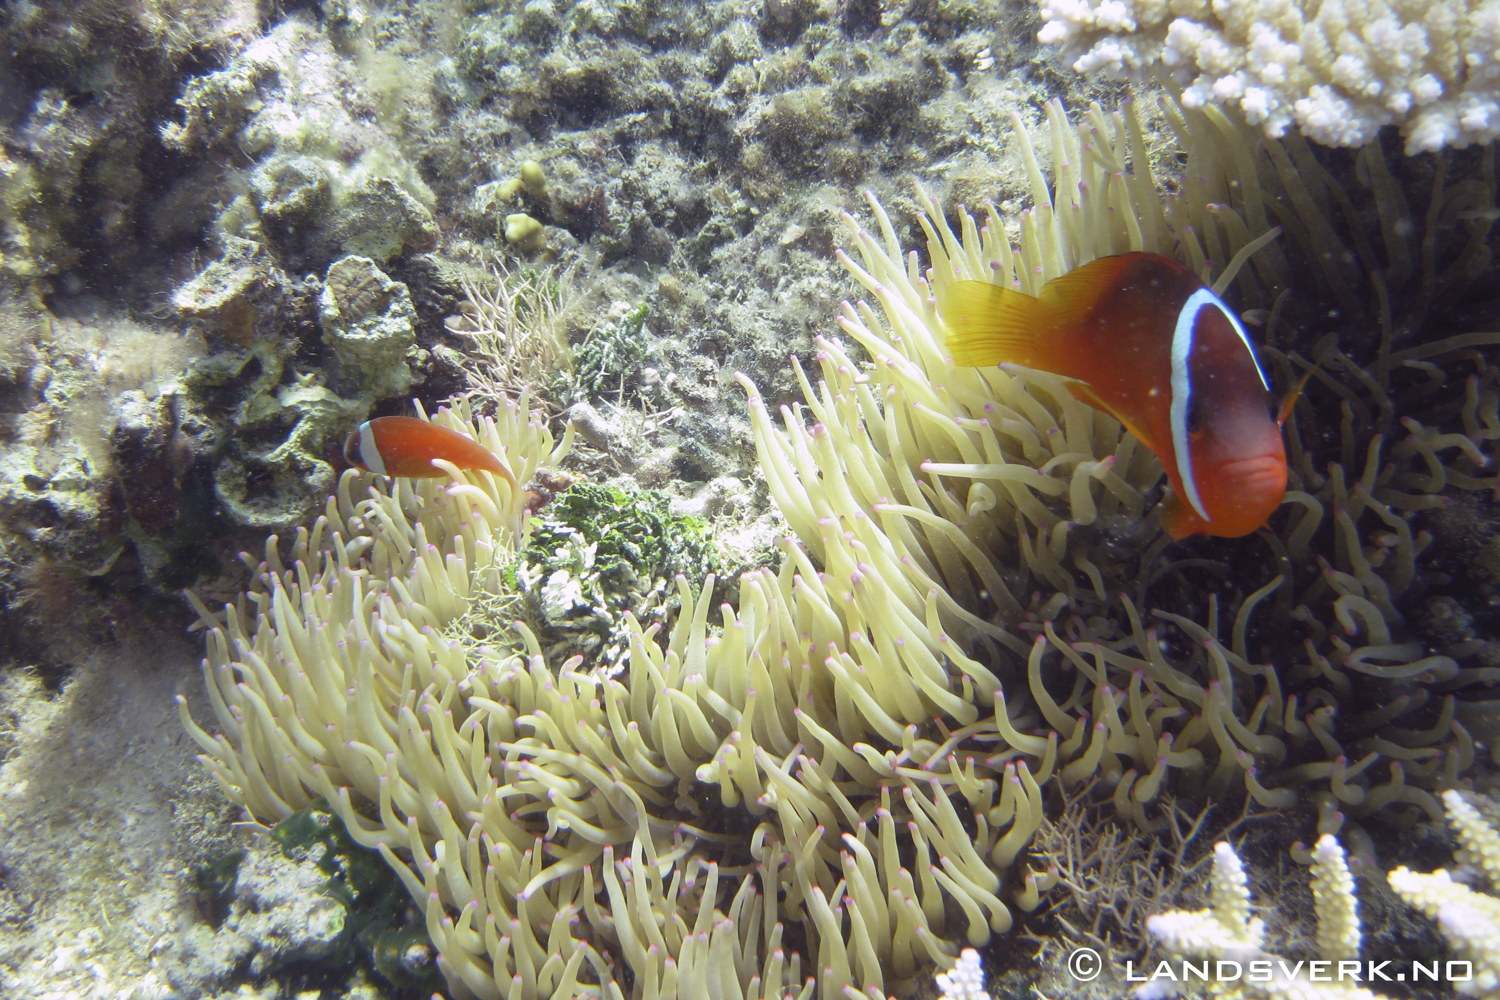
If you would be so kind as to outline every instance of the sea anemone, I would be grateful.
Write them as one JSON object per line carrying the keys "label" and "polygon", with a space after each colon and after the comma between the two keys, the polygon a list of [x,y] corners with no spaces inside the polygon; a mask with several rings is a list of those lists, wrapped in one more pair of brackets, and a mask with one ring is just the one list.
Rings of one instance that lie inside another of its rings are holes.
{"label": "sea anemone", "polygon": [[[1452,784],[1475,756],[1453,692],[1491,674],[1460,663],[1474,644],[1435,653],[1403,632],[1401,607],[1428,539],[1407,518],[1453,490],[1493,490],[1487,446],[1500,432],[1488,367],[1427,427],[1405,416],[1408,438],[1388,447],[1382,435],[1407,397],[1445,397],[1446,371],[1491,334],[1400,348],[1389,308],[1362,365],[1321,344],[1320,396],[1298,415],[1288,509],[1255,537],[1169,549],[1154,520],[1162,470],[1150,452],[1043,372],[956,368],[947,360],[940,312],[953,280],[993,275],[1026,290],[1100,255],[1138,248],[1171,253],[1196,268],[1257,309],[1287,373],[1311,364],[1291,349],[1305,273],[1320,295],[1352,279],[1339,264],[1308,268],[1341,241],[1327,211],[1350,197],[1218,114],[1168,111],[1187,154],[1179,195],[1161,201],[1134,109],[1092,110],[1076,128],[1050,104],[1051,189],[1024,127],[1017,130],[1037,203],[1011,226],[991,207],[982,224],[960,209],[955,226],[922,194],[929,269],[906,255],[886,213],[870,199],[879,238],[846,220],[860,260],[839,256],[877,304],[845,304],[840,338],[818,338],[816,384],[797,366],[806,404],[783,408],[780,430],[746,379],[760,467],[791,529],[781,570],[748,572],[711,627],[711,584],[677,579],[681,613],[648,626],[625,614],[629,653],[622,675],[576,658],[551,666],[524,625],[512,650],[444,634],[444,626],[501,586],[501,568],[527,537],[523,494],[481,472],[385,487],[352,473],[283,561],[272,538],[250,594],[212,623],[205,675],[222,735],[211,736],[182,715],[226,795],[268,822],[323,796],[358,840],[381,851],[421,906],[453,991],[482,998],[723,996],[769,998],[907,995],[929,963],[946,967],[1038,905],[1057,875],[1024,862],[1051,788],[1095,785],[1124,823],[1159,829],[1163,796],[1288,809],[1310,792],[1326,828],[1351,816],[1401,819],[1412,807],[1441,815],[1430,790]],[[435,418],[506,454],[519,482],[562,454],[525,397],[478,421],[462,405]],[[1375,224],[1386,230],[1397,200],[1375,183]],[[1465,212],[1493,205],[1493,182],[1464,190]],[[1456,202],[1439,178],[1429,223]],[[1449,266],[1480,274],[1476,249]],[[1428,292],[1435,263],[1407,276]],[[1432,236],[1424,261],[1447,253]],[[1293,238],[1272,240],[1272,216]]]}

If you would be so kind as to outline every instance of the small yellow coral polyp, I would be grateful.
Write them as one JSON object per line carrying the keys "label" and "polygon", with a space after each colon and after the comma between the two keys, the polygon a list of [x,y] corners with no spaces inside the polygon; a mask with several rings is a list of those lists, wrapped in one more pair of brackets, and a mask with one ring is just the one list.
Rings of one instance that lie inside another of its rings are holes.
{"label": "small yellow coral polyp", "polygon": [[544,230],[542,223],[524,212],[508,215],[503,219],[501,228],[502,234],[508,243],[521,249],[537,249],[542,245]]}

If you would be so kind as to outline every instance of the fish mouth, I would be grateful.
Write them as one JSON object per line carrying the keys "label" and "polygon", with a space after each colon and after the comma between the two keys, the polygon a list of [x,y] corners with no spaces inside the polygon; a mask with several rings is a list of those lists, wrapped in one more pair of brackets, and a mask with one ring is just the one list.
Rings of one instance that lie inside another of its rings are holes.
{"label": "fish mouth", "polygon": [[1243,502],[1264,498],[1279,503],[1285,491],[1287,478],[1285,461],[1269,456],[1235,460],[1221,466],[1219,474],[1224,485]]}

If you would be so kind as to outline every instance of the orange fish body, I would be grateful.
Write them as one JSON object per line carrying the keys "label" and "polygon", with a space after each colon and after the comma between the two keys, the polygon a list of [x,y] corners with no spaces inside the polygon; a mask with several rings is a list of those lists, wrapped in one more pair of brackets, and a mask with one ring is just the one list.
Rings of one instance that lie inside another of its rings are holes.
{"label": "orange fish body", "polygon": [[1114,416],[1159,457],[1173,489],[1164,509],[1163,526],[1175,540],[1194,534],[1239,537],[1260,528],[1284,498],[1287,472],[1277,404],[1247,335],[1233,311],[1189,269],[1159,254],[1135,252],[1098,259],[1047,283],[1037,297],[986,282],[965,281],[952,284],[941,304],[955,365],[982,366],[1010,362],[1077,380],[1068,384],[1076,397]]}
{"label": "orange fish body", "polygon": [[388,416],[364,422],[345,439],[344,454],[350,465],[386,476],[416,478],[438,478],[448,474],[432,464],[434,459],[446,460],[461,469],[486,471],[515,483],[513,475],[495,454],[468,437],[439,425],[412,417]]}

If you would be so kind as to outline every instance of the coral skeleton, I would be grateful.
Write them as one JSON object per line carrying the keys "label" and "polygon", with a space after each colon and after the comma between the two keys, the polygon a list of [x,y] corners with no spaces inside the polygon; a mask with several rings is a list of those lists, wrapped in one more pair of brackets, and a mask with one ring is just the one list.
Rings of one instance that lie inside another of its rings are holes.
{"label": "coral skeleton", "polygon": [[[1252,915],[1247,875],[1237,855],[1227,842],[1216,844],[1208,910],[1161,913],[1146,920],[1148,931],[1158,943],[1175,956],[1240,962],[1265,961],[1270,974],[1205,983],[1205,992],[1214,996],[1370,999],[1379,996],[1357,985],[1358,977],[1329,976],[1321,983],[1298,972],[1305,963],[1280,959],[1263,951],[1264,923]],[[1471,963],[1471,968],[1454,976],[1454,988],[1464,996],[1500,997],[1500,899],[1456,881],[1448,869],[1422,875],[1403,866],[1387,873],[1387,882],[1397,896],[1435,922],[1460,962]],[[1339,961],[1360,958],[1361,935],[1355,887],[1343,849],[1332,835],[1324,833],[1310,855],[1318,956],[1334,968]],[[1484,812],[1458,791],[1450,788],[1441,795],[1447,820],[1462,844],[1456,860],[1478,867],[1493,888],[1500,885],[1500,835],[1491,801],[1478,797]],[[1142,997],[1161,995],[1158,982],[1139,988]]]}
{"label": "coral skeleton", "polygon": [[971,948],[965,948],[961,953],[954,967],[945,973],[938,974],[935,978],[936,984],[942,992],[939,1000],[990,1000],[989,996],[984,990],[984,977],[982,963],[978,952]]}

